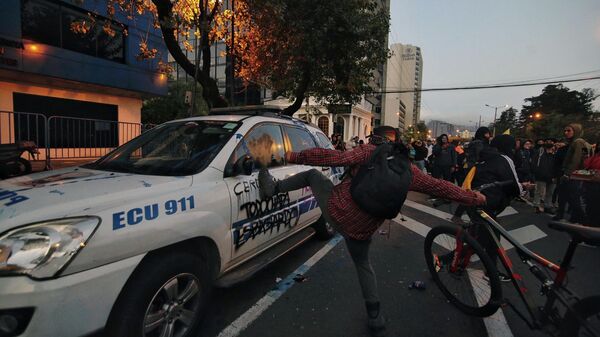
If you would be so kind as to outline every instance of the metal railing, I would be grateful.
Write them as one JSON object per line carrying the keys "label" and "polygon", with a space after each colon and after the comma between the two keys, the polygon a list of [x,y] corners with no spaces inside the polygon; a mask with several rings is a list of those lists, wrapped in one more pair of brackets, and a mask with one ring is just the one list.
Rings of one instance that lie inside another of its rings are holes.
{"label": "metal railing", "polygon": [[44,160],[46,168],[51,168],[51,160],[80,159],[91,159],[100,157],[105,155],[117,147],[140,135],[145,129],[141,123],[124,122],[105,120],[55,116],[47,117],[43,114],[20,112],[0,111],[0,144],[8,144],[20,141],[33,141],[42,150],[38,158],[27,158],[31,160]]}

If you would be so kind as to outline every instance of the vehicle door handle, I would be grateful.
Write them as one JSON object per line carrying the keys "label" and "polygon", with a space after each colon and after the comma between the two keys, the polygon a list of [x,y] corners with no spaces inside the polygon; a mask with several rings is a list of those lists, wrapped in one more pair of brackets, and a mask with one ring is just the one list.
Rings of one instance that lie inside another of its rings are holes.
{"label": "vehicle door handle", "polygon": [[322,171],[328,171],[332,169],[329,167],[322,167]]}

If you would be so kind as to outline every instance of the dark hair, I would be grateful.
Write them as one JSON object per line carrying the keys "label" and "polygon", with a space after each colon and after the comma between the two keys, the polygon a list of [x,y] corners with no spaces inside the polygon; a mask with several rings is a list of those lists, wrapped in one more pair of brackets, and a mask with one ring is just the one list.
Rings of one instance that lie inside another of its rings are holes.
{"label": "dark hair", "polygon": [[372,133],[370,137],[371,137],[371,143],[375,144],[379,144],[385,142],[392,142],[397,143],[401,142],[401,138],[399,130],[390,126],[384,126],[380,126],[375,128]]}

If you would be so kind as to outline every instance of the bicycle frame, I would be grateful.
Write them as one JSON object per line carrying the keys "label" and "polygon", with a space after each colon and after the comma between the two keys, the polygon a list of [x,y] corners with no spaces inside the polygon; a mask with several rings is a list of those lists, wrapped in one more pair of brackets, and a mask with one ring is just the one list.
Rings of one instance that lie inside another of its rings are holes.
{"label": "bicycle frame", "polygon": [[[567,272],[571,262],[578,243],[571,241],[560,266],[533,252],[513,238],[508,231],[503,228],[499,223],[483,210],[477,210],[477,213],[490,225],[485,227],[493,239],[498,249],[498,255],[501,262],[511,277],[512,283],[521,299],[526,305],[531,321],[529,320],[510,303],[507,302],[524,321],[532,328],[538,329],[552,322],[553,314],[556,314],[554,307],[556,300],[564,305],[567,310],[573,311],[572,305],[580,299],[575,294],[563,286],[566,278]],[[512,262],[500,242],[500,238],[498,238],[490,226],[500,233],[500,236],[504,238],[513,245],[523,263],[525,263],[534,276],[542,283],[541,290],[541,294],[548,296],[541,313],[536,310],[536,306],[533,300],[530,296],[521,275],[515,272]],[[537,265],[531,262],[532,260],[545,268],[550,270],[556,274],[554,280],[547,277]]]}

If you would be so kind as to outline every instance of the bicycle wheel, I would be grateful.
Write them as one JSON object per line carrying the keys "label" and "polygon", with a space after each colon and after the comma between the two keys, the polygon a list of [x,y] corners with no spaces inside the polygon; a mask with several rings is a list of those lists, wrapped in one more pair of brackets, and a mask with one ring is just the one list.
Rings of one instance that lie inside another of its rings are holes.
{"label": "bicycle wheel", "polygon": [[573,311],[567,311],[563,319],[561,326],[561,337],[596,337],[600,336],[600,295],[598,296],[592,296],[583,299],[574,306]]}
{"label": "bicycle wheel", "polygon": [[465,232],[461,227],[444,225],[432,229],[425,238],[425,256],[428,268],[434,281],[449,301],[466,314],[482,317],[489,316],[496,312],[501,303],[502,291],[497,268],[493,264],[491,259],[476,240]]}

